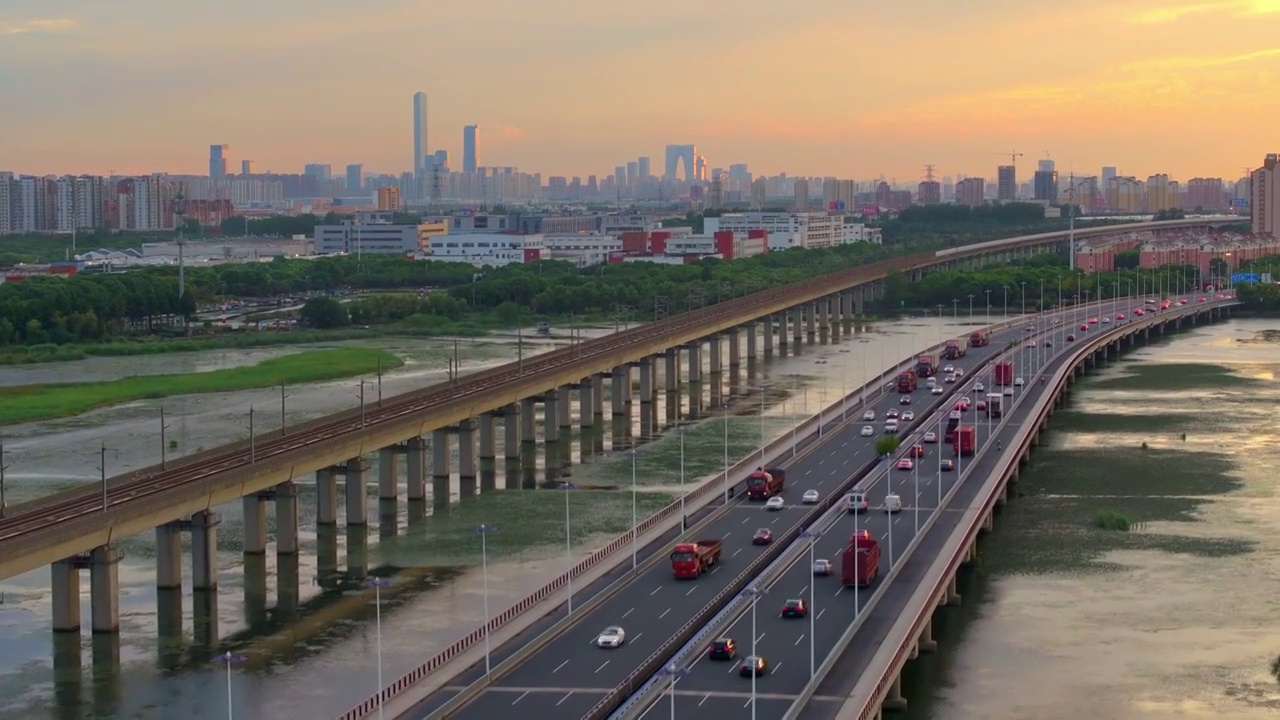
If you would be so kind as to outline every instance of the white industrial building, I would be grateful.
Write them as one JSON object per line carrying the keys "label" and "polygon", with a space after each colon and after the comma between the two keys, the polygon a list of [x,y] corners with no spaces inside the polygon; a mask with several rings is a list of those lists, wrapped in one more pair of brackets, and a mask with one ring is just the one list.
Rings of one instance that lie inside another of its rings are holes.
{"label": "white industrial building", "polygon": [[319,254],[364,254],[413,254],[422,249],[420,225],[381,223],[360,223],[347,220],[338,225],[316,225],[314,232],[314,251]]}
{"label": "white industrial building", "polygon": [[586,267],[607,262],[610,256],[623,251],[623,241],[618,237],[610,234],[594,233],[584,233],[582,234],[548,234],[544,236],[544,248],[548,259],[572,262],[579,267]]}
{"label": "white industrial building", "polygon": [[749,230],[764,230],[768,232],[770,250],[785,250],[793,247],[814,248],[831,247],[845,243],[844,222],[842,216],[818,212],[795,213],[781,212],[749,212],[745,213],[728,213],[716,218],[705,218],[704,231],[710,235],[718,231],[730,231],[745,236]]}
{"label": "white industrial building", "polygon": [[864,242],[875,244],[883,244],[881,228],[871,227],[861,223],[845,223],[843,226],[843,236],[845,244]]}
{"label": "white industrial building", "polygon": [[539,234],[487,233],[472,232],[459,235],[452,234],[435,236],[430,239],[428,259],[449,262],[466,262],[478,267],[487,266],[499,267],[507,264],[533,262],[546,258],[545,237]]}

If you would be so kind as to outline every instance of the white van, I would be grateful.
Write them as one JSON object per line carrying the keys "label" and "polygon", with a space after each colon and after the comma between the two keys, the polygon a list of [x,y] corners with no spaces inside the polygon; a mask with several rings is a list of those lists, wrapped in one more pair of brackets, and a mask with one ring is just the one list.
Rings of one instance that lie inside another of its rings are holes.
{"label": "white van", "polygon": [[886,496],[884,508],[886,513],[896,513],[901,511],[903,507],[901,499],[897,494],[890,494]]}
{"label": "white van", "polygon": [[884,429],[884,435],[896,434],[899,430],[899,424],[897,419],[890,419],[885,422]]}

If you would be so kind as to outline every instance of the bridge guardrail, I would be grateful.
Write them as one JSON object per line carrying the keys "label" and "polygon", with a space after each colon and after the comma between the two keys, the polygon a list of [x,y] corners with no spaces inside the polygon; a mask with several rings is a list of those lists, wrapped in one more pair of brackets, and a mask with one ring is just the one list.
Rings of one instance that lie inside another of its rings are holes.
{"label": "bridge guardrail", "polygon": [[[1015,453],[1005,453],[997,471],[990,475],[979,494],[981,502],[966,509],[965,513],[970,521],[963,532],[953,533],[939,558],[947,557],[946,561],[936,560],[925,577],[935,575],[939,578],[930,587],[923,582],[908,601],[908,607],[919,606],[914,613],[903,612],[894,627],[906,627],[906,641],[893,650],[893,656],[873,689],[866,695],[867,699],[857,716],[859,720],[869,720],[878,715],[882,696],[907,660],[911,644],[911,633],[936,610],[935,599],[963,560],[969,541],[995,503],[995,489],[1007,479],[1011,469],[1028,449],[1039,422],[1023,425],[1019,432]],[[1034,407],[1041,411],[1061,393],[1063,384],[1077,366],[1098,350],[1116,340],[1133,335],[1140,329],[1149,329],[1168,318],[1162,314],[1112,329],[1075,350],[1068,361],[1056,371],[1053,391],[1041,396]],[[1183,317],[1197,314],[1205,306],[1197,306],[1196,310],[1178,313]],[[793,708],[803,707],[802,698],[793,703]],[[857,692],[856,687],[849,700],[854,702]],[[883,645],[880,652],[888,652]]]}

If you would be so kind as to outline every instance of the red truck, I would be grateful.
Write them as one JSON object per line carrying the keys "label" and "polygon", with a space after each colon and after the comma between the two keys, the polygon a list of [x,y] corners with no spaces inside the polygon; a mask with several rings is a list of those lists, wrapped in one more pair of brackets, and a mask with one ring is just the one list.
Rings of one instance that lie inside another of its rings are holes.
{"label": "red truck", "polygon": [[749,500],[766,500],[782,491],[785,484],[785,471],[778,468],[766,470],[759,468],[748,477],[746,483],[747,496]]}
{"label": "red truck", "polygon": [[723,541],[719,539],[702,539],[692,543],[676,543],[670,555],[674,577],[678,579],[696,579],[711,568],[718,561],[723,545]]}
{"label": "red truck", "polygon": [[952,360],[958,359],[964,356],[966,351],[964,347],[959,340],[948,340],[945,345],[944,354],[945,359]]}
{"label": "red truck", "polygon": [[842,555],[842,584],[846,587],[850,586],[867,587],[874,581],[878,574],[880,555],[880,548],[878,542],[870,537],[870,532],[863,530],[854,534]]}
{"label": "red truck", "polygon": [[1007,361],[998,363],[995,367],[995,371],[994,376],[996,385],[1012,385],[1014,381],[1013,364]]}
{"label": "red truck", "polygon": [[974,454],[976,447],[976,428],[971,425],[964,425],[956,428],[952,442],[954,454],[958,456],[970,456]]}
{"label": "red truck", "polygon": [[914,370],[916,377],[923,378],[933,376],[936,372],[937,366],[937,362],[932,356],[926,355],[922,355],[918,357]]}
{"label": "red truck", "polygon": [[904,371],[897,377],[897,391],[904,394],[911,393],[915,391],[917,387],[917,378],[913,371]]}
{"label": "red truck", "polygon": [[984,330],[977,330],[972,333],[969,338],[968,343],[969,348],[975,348],[985,346],[989,343],[989,338],[988,333]]}

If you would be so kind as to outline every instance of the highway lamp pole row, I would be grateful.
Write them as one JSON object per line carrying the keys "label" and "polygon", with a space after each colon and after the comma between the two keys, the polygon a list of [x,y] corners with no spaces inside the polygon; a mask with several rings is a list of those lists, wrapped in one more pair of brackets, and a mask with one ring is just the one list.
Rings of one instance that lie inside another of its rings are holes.
{"label": "highway lamp pole row", "polygon": [[[886,506],[886,512],[888,519],[887,541],[889,566],[893,567],[893,527],[894,519],[893,512]],[[892,464],[890,454],[884,455],[886,476],[887,496],[893,494],[892,485]]]}
{"label": "highway lamp pole row", "polygon": [[381,694],[384,687],[383,670],[383,657],[381,619],[381,602],[380,593],[382,587],[391,585],[391,579],[374,576],[367,579],[364,584],[366,588],[372,587],[375,592],[376,643],[377,661],[377,676],[378,718],[384,720],[384,705]]}
{"label": "highway lamp pole row", "polygon": [[[759,663],[759,658],[757,651],[757,621],[756,612],[758,600],[768,592],[766,590],[754,585],[744,591],[743,595],[751,599],[751,655],[754,663]],[[750,700],[752,720],[756,720],[757,698],[757,666],[753,664],[751,671],[751,695]]]}
{"label": "highway lamp pole row", "polygon": [[631,458],[632,492],[632,521],[631,525],[632,545],[632,559],[633,571],[638,570],[638,488],[637,465],[637,451],[633,448],[630,452]]}
{"label": "highway lamp pole row", "polygon": [[686,431],[684,427],[678,427],[677,431],[679,435],[680,445],[679,480],[680,485],[681,521],[681,533],[687,531],[687,524],[685,482],[685,437]]}
{"label": "highway lamp pole row", "polygon": [[730,466],[729,461],[729,404],[723,405],[723,427],[724,431],[723,452],[723,464],[722,497],[723,502],[727,504],[729,500],[729,488],[728,479]]}
{"label": "highway lamp pole row", "polygon": [[487,536],[492,533],[498,532],[499,528],[495,526],[486,524],[481,524],[475,527],[475,533],[479,535],[481,539],[482,564],[483,603],[484,625],[485,630],[484,635],[485,675],[488,676],[491,672],[491,642],[489,598],[487,568]]}
{"label": "highway lamp pole row", "polygon": [[250,405],[249,414],[248,418],[249,426],[250,456],[250,464],[256,463],[256,444],[255,421],[255,411],[254,406]]}
{"label": "highway lamp pole row", "polygon": [[[810,597],[807,615],[809,620],[810,680],[814,678],[816,674],[815,625],[816,582],[811,581],[809,585]],[[809,528],[800,535],[809,540],[809,562],[811,576],[815,565],[816,560],[815,553],[817,540],[823,535],[823,530],[816,528]]]}
{"label": "highway lamp pole row", "polygon": [[232,667],[240,664],[246,661],[247,657],[243,655],[233,654],[229,651],[213,658],[213,662],[226,666],[227,712],[228,720],[234,720],[234,708],[232,684]]}
{"label": "highway lamp pole row", "polygon": [[108,449],[104,442],[100,444],[98,469],[100,474],[100,480],[102,491],[102,508],[105,513],[108,508],[108,494],[107,471],[106,457]]}

